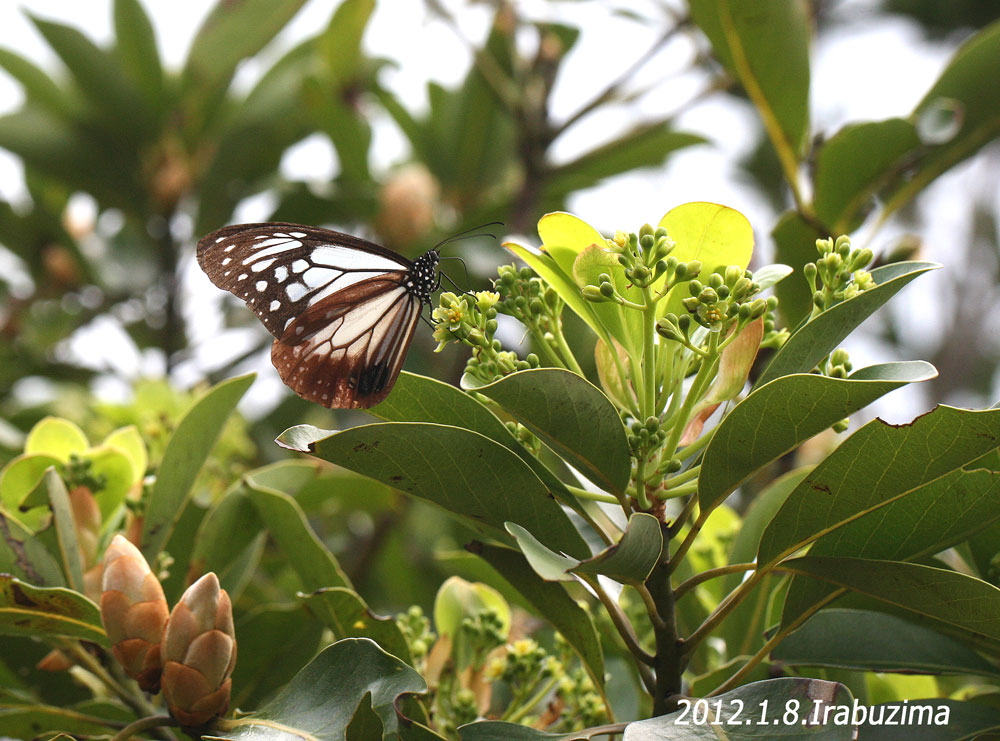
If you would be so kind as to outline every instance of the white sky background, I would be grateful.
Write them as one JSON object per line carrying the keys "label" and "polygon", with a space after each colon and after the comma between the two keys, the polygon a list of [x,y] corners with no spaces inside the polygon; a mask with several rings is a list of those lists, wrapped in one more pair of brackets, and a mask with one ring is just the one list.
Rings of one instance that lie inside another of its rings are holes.
{"label": "white sky background", "polygon": [[[771,255],[768,232],[776,215],[735,166],[754,142],[758,125],[752,109],[719,95],[683,112],[677,128],[706,134],[714,144],[680,151],[665,168],[621,176],[573,197],[569,209],[602,230],[635,229],[644,222],[655,223],[669,208],[688,201],[711,200],[743,211],[755,226],[760,265]],[[919,27],[904,19],[873,15],[874,0],[846,0],[836,11],[851,22],[835,33],[827,33],[813,50],[812,103],[813,132],[833,133],[846,122],[907,115],[947,63],[959,40],[931,44],[922,39]],[[942,262],[946,269],[920,279],[890,304],[897,316],[907,318],[900,330],[912,351],[933,348],[942,329],[934,317],[949,289],[947,266],[959,264],[970,231],[968,202],[973,198],[988,199],[1000,211],[995,178],[981,159],[962,166],[937,181],[922,198],[926,219],[919,232],[925,243],[925,258]],[[661,28],[617,17],[609,12],[610,2],[546,2],[525,0],[517,5],[525,16],[565,21],[582,29],[581,39],[565,66],[552,100],[556,120],[570,114],[653,44]],[[423,2],[380,1],[364,40],[368,52],[400,62],[383,79],[410,108],[423,106],[429,78],[451,87],[463,78],[470,60],[467,48],[445,24],[427,18]],[[19,8],[77,27],[102,45],[113,37],[110,0],[25,0],[0,3],[0,43],[52,71],[59,63]],[[697,92],[704,80],[686,74],[669,79],[640,104],[583,120],[555,144],[553,156],[565,160],[633,125],[638,119],[673,112]],[[247,334],[229,334],[219,343],[222,321],[215,308],[223,297],[191,263],[184,272],[184,284],[195,310],[207,312],[195,339],[195,362],[182,366],[176,382],[189,383],[226,349],[238,356]],[[152,18],[164,64],[177,70],[198,27],[212,4],[204,0],[141,0]],[[111,321],[83,330],[72,344],[104,349],[96,364],[127,377],[158,371],[163,361],[153,353],[142,359],[120,327]],[[286,49],[326,26],[336,2],[312,0],[258,59],[247,62],[238,73],[237,85],[248,88]],[[335,173],[335,155],[325,138],[316,135],[288,152],[281,167],[288,178],[325,181]],[[874,411],[893,422],[905,421],[934,404],[918,387],[906,387],[881,402]],[[390,122],[384,120],[375,127],[374,167],[386,169],[406,156],[406,143]],[[684,68],[694,49],[689,39],[679,38],[667,46],[639,75],[639,82],[657,80],[661,69]],[[265,356],[252,365],[260,374],[250,413],[264,411],[285,391]],[[444,4],[455,9],[467,37],[478,41],[487,32],[492,15],[488,7],[448,0]],[[25,199],[21,170],[16,158],[0,150],[0,196],[15,202]],[[856,367],[887,360],[885,348],[861,331],[846,343]],[[19,86],[0,73],[0,114],[15,109],[21,102]],[[257,198],[246,203],[236,213],[236,221],[259,220],[267,216],[269,201]],[[869,245],[876,251],[902,232],[891,224],[872,238]],[[657,18],[653,3],[638,1],[624,5]],[[107,377],[96,388],[107,393],[121,393],[123,386]],[[867,239],[863,233],[855,236],[855,244]],[[524,238],[537,244],[536,234]]]}

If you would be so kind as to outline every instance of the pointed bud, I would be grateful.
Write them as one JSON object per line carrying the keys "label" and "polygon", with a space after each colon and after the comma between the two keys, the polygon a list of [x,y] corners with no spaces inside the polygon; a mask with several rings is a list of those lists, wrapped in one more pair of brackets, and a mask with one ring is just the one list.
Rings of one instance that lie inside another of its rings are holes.
{"label": "pointed bud", "polygon": [[102,621],[112,646],[112,652],[129,676],[135,679],[143,690],[154,693],[159,688],[161,668],[160,644],[168,614],[168,608],[161,585],[138,549],[121,534],[115,536],[105,554],[100,606]]}
{"label": "pointed bud", "polygon": [[171,715],[185,726],[201,726],[226,712],[230,701],[231,675],[236,659],[236,644],[230,600],[226,591],[221,589],[216,575],[210,571],[189,587],[171,612],[163,642],[163,666],[162,689]]}

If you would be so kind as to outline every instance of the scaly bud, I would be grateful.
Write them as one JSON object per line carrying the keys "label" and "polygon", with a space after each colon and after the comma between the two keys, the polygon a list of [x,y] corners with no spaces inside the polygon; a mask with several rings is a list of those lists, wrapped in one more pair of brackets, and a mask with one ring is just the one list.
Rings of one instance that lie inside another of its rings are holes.
{"label": "scaly bud", "polygon": [[159,688],[162,662],[161,655],[161,643],[168,614],[168,608],[161,585],[138,549],[121,534],[115,536],[105,554],[100,606],[102,621],[112,646],[112,652],[129,676],[135,678],[142,690],[154,693]]}
{"label": "scaly bud", "polygon": [[216,574],[209,572],[189,586],[171,612],[164,636],[162,688],[171,715],[185,726],[194,727],[205,725],[214,718],[225,713],[229,706],[231,687],[231,675],[236,659],[236,644],[230,600],[226,591],[221,589]]}

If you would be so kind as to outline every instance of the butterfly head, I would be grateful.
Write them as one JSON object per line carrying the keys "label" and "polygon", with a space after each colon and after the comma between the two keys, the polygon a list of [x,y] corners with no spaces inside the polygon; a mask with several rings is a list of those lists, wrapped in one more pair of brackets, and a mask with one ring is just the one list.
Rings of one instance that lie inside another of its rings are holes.
{"label": "butterfly head", "polygon": [[432,294],[440,287],[440,280],[438,268],[440,260],[439,252],[435,247],[414,260],[410,272],[413,283],[413,292],[423,303],[430,303]]}

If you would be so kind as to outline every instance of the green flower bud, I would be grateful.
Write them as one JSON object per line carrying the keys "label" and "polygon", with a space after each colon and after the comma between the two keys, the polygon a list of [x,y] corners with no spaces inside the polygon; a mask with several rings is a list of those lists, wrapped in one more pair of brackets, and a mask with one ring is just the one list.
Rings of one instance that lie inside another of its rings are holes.
{"label": "green flower bud", "polygon": [[682,303],[688,312],[696,312],[700,305],[700,303],[697,297],[687,297],[682,299]]}
{"label": "green flower bud", "polygon": [[654,238],[658,239],[668,238],[668,232],[666,228],[662,226],[657,226],[654,232]]}
{"label": "green flower bud", "polygon": [[485,326],[488,333],[491,335],[495,334],[498,328],[498,323],[495,319],[491,319],[487,321]]}
{"label": "green flower bud", "polygon": [[851,261],[851,269],[854,271],[865,268],[872,260],[874,256],[873,251],[867,248],[864,248],[856,253]]}
{"label": "green flower bud", "polygon": [[690,326],[691,319],[690,315],[684,314],[677,318],[677,325],[681,332],[686,334]]}
{"label": "green flower bud", "polygon": [[519,272],[519,276],[521,279],[526,281],[531,279],[533,275],[533,270],[529,267],[522,267]]}
{"label": "green flower bud", "polygon": [[731,287],[735,285],[736,281],[743,277],[744,270],[740,266],[732,265],[726,268],[725,273],[725,284]]}
{"label": "green flower bud", "polygon": [[688,289],[691,296],[696,297],[701,293],[704,288],[703,284],[697,280],[692,280],[688,285]]}
{"label": "green flower bud", "polygon": [[626,267],[630,266],[630,261],[629,257],[624,254],[618,255],[618,261],[621,266]]}
{"label": "green flower bud", "polygon": [[716,289],[724,284],[723,276],[716,272],[713,272],[708,278],[708,285],[714,289]]}
{"label": "green flower bud", "polygon": [[778,307],[779,303],[779,299],[775,296],[771,296],[766,299],[767,307],[768,311],[774,311]]}
{"label": "green flower bud", "polygon": [[751,317],[755,319],[763,315],[767,309],[767,301],[763,299],[756,299],[750,304],[751,312]]}
{"label": "green flower bud", "polygon": [[727,299],[730,294],[730,289],[725,285],[721,285],[717,290],[718,295],[720,299]]}
{"label": "green flower bud", "polygon": [[582,290],[582,295],[585,300],[597,303],[598,302],[602,302],[606,299],[602,291],[597,286],[591,285],[587,285]]}
{"label": "green flower bud", "polygon": [[703,266],[701,261],[697,260],[691,260],[686,265],[686,270],[688,275],[694,275],[696,276],[700,274]]}
{"label": "green flower bud", "polygon": [[834,432],[839,434],[844,432],[848,429],[849,425],[849,418],[845,418],[831,425]]}
{"label": "green flower bud", "polygon": [[544,304],[540,298],[535,297],[529,300],[529,307],[532,313],[538,315],[542,314],[544,311]]}
{"label": "green flower bud", "polygon": [[803,267],[803,273],[806,278],[810,283],[810,284],[814,284],[817,276],[817,265],[812,262],[808,262]]}
{"label": "green flower bud", "polygon": [[719,293],[711,287],[705,287],[697,297],[700,303],[707,304],[716,303],[719,299]]}
{"label": "green flower bud", "polygon": [[609,282],[602,282],[599,289],[600,293],[604,296],[610,298],[614,296],[615,292],[614,286]]}
{"label": "green flower bud", "polygon": [[533,353],[529,353],[526,357],[527,362],[531,368],[538,368],[540,365],[540,360],[537,354]]}
{"label": "green flower bud", "polygon": [[655,243],[655,239],[651,233],[649,234],[645,234],[641,236],[639,242],[640,246],[644,252],[650,251],[653,247]]}
{"label": "green flower bud", "polygon": [[813,293],[812,299],[815,306],[822,309],[824,306],[824,297],[822,291],[817,291]]}
{"label": "green flower bud", "polygon": [[642,424],[637,420],[632,422],[630,428],[633,434],[638,434],[642,428]]}
{"label": "green flower bud", "polygon": [[647,223],[640,227],[639,236],[642,237],[648,236],[653,237],[654,233],[654,228],[649,224]]}
{"label": "green flower bud", "polygon": [[739,305],[738,312],[739,318],[742,320],[746,320],[750,318],[751,314],[751,308],[750,304],[744,303]]}
{"label": "green flower bud", "polygon": [[668,474],[677,472],[681,469],[682,465],[682,461],[676,458],[672,458],[666,463],[665,470]]}

